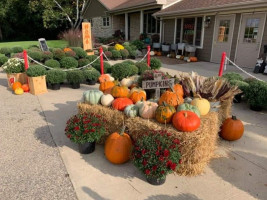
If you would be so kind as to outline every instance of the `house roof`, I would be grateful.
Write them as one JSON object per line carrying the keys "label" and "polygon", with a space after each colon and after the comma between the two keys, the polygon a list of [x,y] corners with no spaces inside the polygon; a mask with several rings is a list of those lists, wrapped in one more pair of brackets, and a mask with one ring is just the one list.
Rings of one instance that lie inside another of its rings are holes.
{"label": "house roof", "polygon": [[[158,4],[157,0],[126,0],[128,1],[124,1],[124,3],[121,3],[121,4],[117,6],[110,10],[113,12],[114,11],[119,11],[131,8],[134,8],[142,6],[151,5],[155,4],[156,5]],[[119,0],[121,1],[123,0]]]}
{"label": "house roof", "polygon": [[220,8],[224,8],[232,6],[233,7],[238,5],[242,5],[260,3],[266,3],[266,0],[182,0],[179,2],[175,3],[175,4],[160,11],[154,14],[156,16],[161,16],[173,14],[183,13],[193,11],[198,11],[210,9]]}
{"label": "house roof", "polygon": [[120,5],[121,4],[125,3],[126,2],[130,0],[98,0],[99,2],[109,10],[111,10]]}

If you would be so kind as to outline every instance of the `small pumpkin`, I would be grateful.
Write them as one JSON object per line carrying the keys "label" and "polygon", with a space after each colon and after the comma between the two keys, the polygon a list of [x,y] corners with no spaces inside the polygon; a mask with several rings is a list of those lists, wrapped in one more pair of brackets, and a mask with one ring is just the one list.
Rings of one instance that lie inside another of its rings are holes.
{"label": "small pumpkin", "polygon": [[117,110],[124,111],[125,108],[129,105],[133,104],[132,100],[128,98],[119,98],[115,99],[112,103],[112,107]]}
{"label": "small pumpkin", "polygon": [[104,74],[100,75],[100,77],[98,79],[100,83],[108,81],[112,81],[110,80],[110,76],[106,74]]}
{"label": "small pumpkin", "polygon": [[129,88],[130,88],[130,90],[136,87],[138,87],[138,84],[137,83],[133,83]]}
{"label": "small pumpkin", "polygon": [[173,106],[176,107],[184,102],[184,100],[182,96],[178,95],[174,92],[173,88],[172,87],[172,91],[167,91],[163,93],[159,100],[159,105],[162,105],[164,101],[165,102],[168,104]]}
{"label": "small pumpkin", "polygon": [[114,78],[114,76],[113,78],[110,74],[106,74],[108,77],[109,75],[109,80],[112,81],[116,80]]}
{"label": "small pumpkin", "polygon": [[115,164],[121,164],[127,162],[130,158],[132,146],[132,142],[130,137],[127,133],[123,132],[125,131],[125,127],[124,125],[122,129],[119,133],[117,132],[112,133],[106,140],[104,149],[106,158],[112,163]]}
{"label": "small pumpkin", "polygon": [[155,117],[156,110],[158,106],[158,104],[153,102],[143,101],[144,102],[140,105],[139,110],[139,115],[143,118],[147,119],[151,119]]}
{"label": "small pumpkin", "polygon": [[84,102],[89,104],[94,105],[99,104],[100,101],[103,94],[103,92],[98,90],[88,90],[84,92],[83,95]]}
{"label": "small pumpkin", "polygon": [[29,92],[30,88],[29,90],[29,85],[28,84],[24,84],[20,87],[22,88],[24,92]]}
{"label": "small pumpkin", "polygon": [[14,92],[16,95],[20,95],[24,93],[23,89],[19,87],[17,88],[16,88]]}
{"label": "small pumpkin", "polygon": [[163,105],[157,107],[155,117],[158,122],[161,123],[166,124],[164,123],[169,123],[171,120],[176,111],[174,107],[165,103],[164,101],[163,104]]}
{"label": "small pumpkin", "polygon": [[111,91],[112,96],[116,98],[119,98],[128,97],[129,93],[129,91],[127,87],[125,86],[114,86]]}
{"label": "small pumpkin", "polygon": [[184,110],[186,110],[194,112],[196,114],[197,114],[198,117],[200,117],[200,111],[199,110],[196,106],[186,103],[179,105],[177,109],[178,112]]}
{"label": "small pumpkin", "polygon": [[158,51],[157,54],[157,56],[162,56],[162,52]]}
{"label": "small pumpkin", "polygon": [[128,105],[124,110],[124,114],[125,112],[126,116],[131,117],[137,117],[139,113],[139,109],[138,106],[134,105]]}
{"label": "small pumpkin", "polygon": [[188,111],[180,111],[176,113],[175,113],[172,120],[173,125],[177,130],[185,132],[190,132],[194,131],[198,129],[200,125],[200,119],[194,112]]}
{"label": "small pumpkin", "polygon": [[224,121],[222,126],[221,129],[220,136],[224,139],[230,141],[234,141],[239,139],[243,136],[244,130],[244,126],[241,120],[237,119],[236,116],[232,116],[232,118],[229,118]]}
{"label": "small pumpkin", "polygon": [[201,115],[205,115],[209,113],[210,109],[210,102],[206,99],[200,97],[202,96],[198,95],[197,94],[198,98],[194,98],[191,103],[191,105],[192,105],[196,106],[199,110]]}
{"label": "small pumpkin", "polygon": [[191,57],[189,58],[190,62],[197,62],[198,61],[197,57]]}
{"label": "small pumpkin", "polygon": [[184,55],[180,56],[180,60],[184,60],[184,56],[182,56]]}
{"label": "small pumpkin", "polygon": [[[173,89],[176,94],[181,96],[182,98],[184,95],[184,93],[182,85],[178,84],[175,84],[173,87]],[[172,91],[171,87],[170,89],[169,87],[168,91]]]}
{"label": "small pumpkin", "polygon": [[147,101],[158,103],[159,99],[153,98],[148,100]]}
{"label": "small pumpkin", "polygon": [[133,80],[130,78],[123,78],[121,81],[121,85],[124,86],[129,87],[133,84]]}
{"label": "small pumpkin", "polygon": [[135,103],[136,103],[141,100],[144,99],[142,100],[146,100],[146,93],[143,89],[139,88],[135,88],[131,89],[129,98]]}
{"label": "small pumpkin", "polygon": [[22,86],[23,85],[19,82],[14,82],[12,86],[12,90],[14,91],[18,88],[21,88]]}
{"label": "small pumpkin", "polygon": [[112,81],[104,81],[106,82],[101,82],[99,86],[99,90],[103,92],[105,94],[110,94],[112,89],[115,85]]}
{"label": "small pumpkin", "polygon": [[185,103],[191,104],[192,100],[192,98],[188,97],[187,96],[184,100],[184,104]]}
{"label": "small pumpkin", "polygon": [[112,103],[114,99],[112,95],[110,94],[105,94],[103,96],[102,94],[101,100],[101,104],[104,106],[108,106],[106,107],[111,106]]}

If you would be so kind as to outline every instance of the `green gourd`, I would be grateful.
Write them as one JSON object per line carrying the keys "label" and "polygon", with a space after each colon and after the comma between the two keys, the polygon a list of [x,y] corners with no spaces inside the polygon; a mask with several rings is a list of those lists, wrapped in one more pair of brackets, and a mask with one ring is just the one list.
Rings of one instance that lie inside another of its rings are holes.
{"label": "green gourd", "polygon": [[103,92],[98,90],[88,90],[84,92],[83,95],[84,102],[92,105],[95,105],[100,103],[100,100],[103,94]]}
{"label": "green gourd", "polygon": [[138,106],[134,105],[130,105],[128,106],[124,109],[124,113],[129,117],[137,117],[139,113],[139,109]]}
{"label": "green gourd", "polygon": [[195,106],[187,103],[183,103],[185,104],[181,104],[179,107],[178,105],[177,112],[182,111],[191,111],[195,113],[198,117],[200,117],[200,113],[199,109]]}

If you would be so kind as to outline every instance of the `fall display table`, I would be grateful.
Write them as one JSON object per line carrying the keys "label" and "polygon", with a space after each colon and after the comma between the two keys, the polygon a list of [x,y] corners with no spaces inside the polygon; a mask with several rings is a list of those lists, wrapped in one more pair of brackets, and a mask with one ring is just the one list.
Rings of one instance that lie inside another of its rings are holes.
{"label": "fall display table", "polygon": [[216,149],[219,129],[220,124],[218,114],[217,112],[211,112],[206,115],[201,117],[201,125],[196,131],[192,132],[182,132],[178,131],[171,125],[160,124],[154,120],[149,120],[138,117],[131,118],[127,118],[124,113],[114,109],[105,107],[100,105],[92,105],[81,103],[77,105],[79,112],[85,112],[98,114],[104,117],[108,122],[107,127],[109,131],[105,136],[100,143],[104,143],[104,141],[110,133],[116,132],[121,127],[124,119],[127,131],[131,136],[134,139],[141,137],[149,130],[157,130],[166,129],[170,132],[176,135],[177,139],[180,139],[181,147],[180,151],[182,156],[182,163],[180,167],[177,172],[179,175],[192,176],[198,175],[202,173],[210,160],[214,155],[214,150]]}

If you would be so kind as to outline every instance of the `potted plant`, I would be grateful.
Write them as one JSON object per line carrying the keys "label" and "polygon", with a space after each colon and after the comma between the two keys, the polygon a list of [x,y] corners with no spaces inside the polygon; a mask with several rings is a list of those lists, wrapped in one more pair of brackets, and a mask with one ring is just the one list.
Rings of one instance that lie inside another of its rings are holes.
{"label": "potted plant", "polygon": [[95,68],[91,67],[87,68],[83,70],[84,79],[87,81],[88,85],[95,85],[96,82],[100,76],[100,74]]}
{"label": "potted plant", "polygon": [[233,101],[235,102],[233,103],[240,103],[243,95],[245,94],[249,86],[249,84],[243,81],[237,80],[231,80],[230,83],[233,86],[238,86],[238,87],[242,92],[236,95],[235,96]]}
{"label": "potted plant", "polygon": [[78,114],[71,117],[67,122],[67,124],[65,130],[65,135],[73,142],[78,144],[79,152],[82,154],[87,154],[92,153],[95,149],[95,142],[99,141],[102,136],[106,133],[106,129],[104,125],[104,120],[100,118],[102,117],[99,115],[90,114],[86,113],[81,113],[83,114]]}
{"label": "potted plant", "polygon": [[123,49],[121,50],[120,51],[121,55],[123,60],[125,60],[127,57],[128,59],[129,53],[127,49]]}
{"label": "potted plant", "polygon": [[170,44],[166,43],[163,43],[162,46],[162,51],[165,52],[169,52],[170,50]]}
{"label": "potted plant", "polygon": [[129,50],[129,55],[131,59],[136,59],[136,54],[137,56],[136,50],[131,50],[130,52]]}
{"label": "potted plant", "polygon": [[67,80],[71,85],[73,89],[76,89],[80,88],[80,84],[84,79],[84,78],[83,74],[81,70],[70,70],[72,71],[68,71],[67,74],[66,78]]}
{"label": "potted plant", "polygon": [[180,142],[178,139],[174,138],[174,136],[166,131],[163,130],[151,131],[139,138],[135,141],[133,150],[132,155],[132,159],[134,164],[141,172],[145,174],[148,182],[153,185],[160,185],[164,183],[166,178],[166,175],[173,172],[177,170],[181,162],[180,158],[181,158],[179,150]]}
{"label": "potted plant", "polygon": [[59,69],[52,69],[54,70],[49,70],[46,75],[46,79],[47,83],[51,84],[51,89],[54,90],[59,90],[60,88],[60,83],[64,82],[64,81],[66,78],[66,72],[63,71]]}
{"label": "potted plant", "polygon": [[43,67],[39,65],[32,65],[27,69],[26,73],[29,78],[28,79],[29,81],[30,93],[34,95],[42,94],[47,92],[46,79],[46,69]]}
{"label": "potted plant", "polygon": [[112,53],[112,57],[114,60],[118,60],[116,59],[121,58],[121,54],[120,51],[116,50],[112,50],[111,53]]}
{"label": "potted plant", "polygon": [[159,34],[154,34],[153,36],[152,34],[152,39],[153,47],[152,45],[153,49],[160,49],[161,45],[159,42],[160,36],[159,38]]}
{"label": "potted plant", "polygon": [[245,95],[248,100],[249,106],[250,104],[250,109],[256,111],[260,111],[264,108],[263,107],[267,105],[267,83],[262,81],[261,81],[256,80],[249,83],[249,86],[245,93]]}
{"label": "potted plant", "polygon": [[3,70],[7,73],[8,86],[11,88],[13,83],[15,82],[19,82],[22,84],[28,83],[27,82],[27,77],[25,73],[24,62],[17,58],[12,58],[10,59],[2,65]]}
{"label": "potted plant", "polygon": [[0,54],[4,54],[6,56],[10,58],[11,57],[12,49],[8,47],[4,47],[0,49]]}
{"label": "potted plant", "polygon": [[106,51],[104,52],[107,58],[107,59],[111,59],[112,57],[112,55],[111,51]]}

